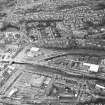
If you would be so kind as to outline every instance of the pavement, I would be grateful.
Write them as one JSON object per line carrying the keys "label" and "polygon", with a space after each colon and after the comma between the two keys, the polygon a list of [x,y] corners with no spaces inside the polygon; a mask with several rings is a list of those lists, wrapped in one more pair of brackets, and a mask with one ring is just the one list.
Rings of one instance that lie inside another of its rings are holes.
{"label": "pavement", "polygon": [[17,82],[17,79],[21,76],[22,72],[21,70],[17,70],[9,79],[2,87],[0,90],[0,94],[5,94],[6,90],[7,92],[9,88],[13,85],[16,80]]}

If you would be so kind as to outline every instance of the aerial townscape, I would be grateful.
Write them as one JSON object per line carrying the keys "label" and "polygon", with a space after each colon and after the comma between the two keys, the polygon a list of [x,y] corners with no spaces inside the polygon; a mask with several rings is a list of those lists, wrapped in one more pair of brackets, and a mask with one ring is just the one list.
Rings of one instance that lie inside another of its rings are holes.
{"label": "aerial townscape", "polygon": [[0,105],[105,105],[105,0],[0,0]]}

